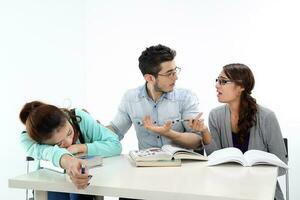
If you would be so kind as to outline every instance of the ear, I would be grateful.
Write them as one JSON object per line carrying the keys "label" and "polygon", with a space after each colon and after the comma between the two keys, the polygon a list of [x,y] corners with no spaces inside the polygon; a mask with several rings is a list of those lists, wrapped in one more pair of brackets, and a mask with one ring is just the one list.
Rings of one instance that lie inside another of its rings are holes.
{"label": "ear", "polygon": [[153,75],[149,74],[146,74],[145,73],[144,78],[146,81],[147,82],[152,82],[156,79],[155,78]]}
{"label": "ear", "polygon": [[245,89],[244,87],[240,87],[239,93],[241,94]]}

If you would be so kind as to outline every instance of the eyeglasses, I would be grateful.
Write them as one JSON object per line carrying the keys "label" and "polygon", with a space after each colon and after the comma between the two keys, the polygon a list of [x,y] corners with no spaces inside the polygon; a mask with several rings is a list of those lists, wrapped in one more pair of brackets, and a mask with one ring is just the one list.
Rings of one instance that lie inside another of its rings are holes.
{"label": "eyeglasses", "polygon": [[181,70],[181,68],[177,67],[174,68],[174,69],[166,73],[162,74],[157,74],[157,75],[162,76],[169,77],[167,78],[172,78],[176,75],[180,75],[179,74]]}
{"label": "eyeglasses", "polygon": [[233,83],[233,81],[228,79],[229,80],[217,78],[215,81],[217,81],[215,82],[221,85],[224,85],[228,83]]}

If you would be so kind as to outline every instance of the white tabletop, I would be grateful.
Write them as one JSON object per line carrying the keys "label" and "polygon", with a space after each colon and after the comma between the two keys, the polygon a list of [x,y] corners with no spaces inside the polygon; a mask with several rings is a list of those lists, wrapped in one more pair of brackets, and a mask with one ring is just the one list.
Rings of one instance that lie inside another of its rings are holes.
{"label": "white tabletop", "polygon": [[196,200],[227,200],[231,199],[248,200],[273,200],[274,198],[277,175],[277,167],[269,166],[243,167],[239,165],[231,164],[222,165],[211,167],[206,167],[206,162],[192,161],[184,161],[181,167],[134,167],[128,160],[127,155],[115,156],[117,157],[106,158],[102,161],[104,166],[89,170],[93,176],[90,186],[84,190],[77,190],[73,184],[67,181],[65,175],[54,172],[44,169],[33,172],[10,179],[9,180],[9,187],[16,188],[27,188],[39,191],[56,191],[78,193],[92,194],[106,196],[118,196],[145,199]]}

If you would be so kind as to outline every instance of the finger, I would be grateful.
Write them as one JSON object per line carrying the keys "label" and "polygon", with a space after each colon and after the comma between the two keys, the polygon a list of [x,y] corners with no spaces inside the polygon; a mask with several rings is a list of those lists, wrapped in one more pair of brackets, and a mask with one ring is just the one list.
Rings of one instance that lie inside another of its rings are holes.
{"label": "finger", "polygon": [[201,112],[194,118],[197,119],[198,119],[202,116],[203,112]]}
{"label": "finger", "polygon": [[89,178],[85,179],[78,179],[73,177],[71,178],[70,176],[70,178],[74,184],[79,185],[83,185],[88,183],[90,179]]}
{"label": "finger", "polygon": [[172,121],[167,121],[164,125],[169,128],[170,127],[172,126]]}
{"label": "finger", "polygon": [[143,119],[143,121],[142,119],[143,124],[147,124],[149,120],[148,121],[149,116],[147,114]]}
{"label": "finger", "polygon": [[89,185],[91,185],[89,183],[83,184],[77,184],[73,183],[76,185],[77,189],[84,189]]}

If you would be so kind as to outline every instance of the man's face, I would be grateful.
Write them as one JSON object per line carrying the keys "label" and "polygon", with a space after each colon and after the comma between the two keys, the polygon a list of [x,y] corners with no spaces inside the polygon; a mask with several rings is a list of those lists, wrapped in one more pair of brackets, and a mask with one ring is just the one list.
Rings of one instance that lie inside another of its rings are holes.
{"label": "man's face", "polygon": [[175,83],[178,78],[177,76],[178,68],[177,68],[174,60],[170,61],[167,61],[160,64],[161,68],[161,69],[156,78],[154,82],[154,88],[156,92],[169,92],[173,91],[174,87],[175,87]]}

